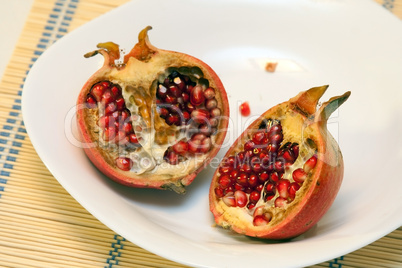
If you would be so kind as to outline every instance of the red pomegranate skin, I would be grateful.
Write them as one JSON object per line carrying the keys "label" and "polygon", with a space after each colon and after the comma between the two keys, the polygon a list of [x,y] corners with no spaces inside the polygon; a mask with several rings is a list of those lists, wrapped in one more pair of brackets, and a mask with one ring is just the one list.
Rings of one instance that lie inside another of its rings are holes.
{"label": "red pomegranate skin", "polygon": [[[244,208],[232,207],[228,206],[217,197],[214,189],[218,187],[219,169],[215,172],[212,180],[209,195],[210,209],[217,225],[235,232],[249,236],[276,240],[291,239],[304,233],[314,226],[330,208],[340,188],[344,173],[344,162],[339,146],[327,129],[327,121],[330,115],[350,96],[350,91],[339,97],[334,97],[322,104],[320,108],[316,111],[318,101],[328,87],[324,86],[311,89],[300,93],[295,97],[268,110],[252,123],[235,142],[228,151],[223,159],[233,155],[248,139],[253,130],[258,129],[262,121],[268,118],[274,119],[279,117],[281,121],[292,120],[286,125],[293,125],[302,126],[304,139],[310,139],[316,146],[317,163],[308,175],[293,201],[284,208],[271,208],[272,219],[268,224],[261,226],[254,226],[249,214],[244,213]],[[284,110],[286,114],[286,119],[283,118]]]}
{"label": "red pomegranate skin", "polygon": [[[105,175],[111,179],[119,183],[130,187],[143,188],[170,189],[178,193],[185,193],[185,187],[191,184],[199,172],[203,170],[217,154],[224,139],[226,134],[228,124],[229,112],[229,108],[227,96],[224,86],[218,76],[210,66],[195,57],[182,53],[159,49],[153,46],[149,41],[147,33],[152,28],[149,26],[140,32],[139,37],[139,41],[128,54],[125,55],[122,63],[118,65],[114,61],[120,58],[120,50],[119,46],[111,42],[97,44],[99,49],[86,54],[85,57],[91,57],[97,54],[101,54],[104,58],[104,63],[102,67],[91,76],[81,89],[77,101],[77,123],[85,153],[93,164]],[[144,73],[151,82],[160,73],[171,67],[179,67],[183,66],[196,66],[203,72],[204,76],[214,86],[216,95],[222,115],[219,122],[218,131],[214,138],[214,145],[208,153],[201,163],[197,163],[184,174],[177,174],[178,169],[162,174],[149,173],[140,175],[130,171],[126,171],[116,168],[115,160],[109,158],[107,150],[103,150],[97,145],[98,141],[88,124],[89,110],[84,108],[88,94],[92,86],[99,81],[108,80],[123,80],[126,84],[134,80],[140,84],[147,80],[139,75]],[[95,144],[95,146],[85,146],[89,144]]]}

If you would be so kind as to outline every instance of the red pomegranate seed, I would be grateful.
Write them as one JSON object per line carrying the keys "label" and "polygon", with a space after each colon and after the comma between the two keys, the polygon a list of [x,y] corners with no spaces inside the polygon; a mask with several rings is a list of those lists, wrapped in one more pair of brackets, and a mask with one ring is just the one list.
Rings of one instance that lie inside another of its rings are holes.
{"label": "red pomegranate seed", "polygon": [[202,133],[198,133],[194,134],[191,138],[191,140],[199,140],[201,141],[206,138],[206,135]]}
{"label": "red pomegranate seed", "polygon": [[256,226],[264,226],[268,224],[269,222],[265,217],[261,215],[256,215],[258,216],[254,217],[253,221],[253,225]]}
{"label": "red pomegranate seed", "polygon": [[192,139],[188,141],[188,151],[192,153],[196,153],[198,152],[200,147],[201,147],[201,140],[198,139],[194,140]]}
{"label": "red pomegranate seed", "polygon": [[283,134],[281,133],[276,134],[272,135],[270,139],[270,143],[275,144],[280,144],[283,140]]}
{"label": "red pomegranate seed", "polygon": [[184,81],[179,77],[175,77],[173,80],[173,81],[176,85],[181,91],[184,90],[186,85]]}
{"label": "red pomegranate seed", "polygon": [[267,183],[265,186],[265,191],[268,193],[275,193],[275,185],[272,183]]}
{"label": "red pomegranate seed", "polygon": [[139,143],[138,139],[136,135],[136,134],[133,133],[129,135],[129,137],[130,143],[137,144]]}
{"label": "red pomegranate seed", "polygon": [[258,185],[259,179],[257,175],[255,174],[251,174],[248,178],[248,185],[251,187],[256,187]]}
{"label": "red pomegranate seed", "polygon": [[245,102],[241,104],[239,108],[240,112],[242,116],[249,116],[251,112],[250,110],[250,106],[249,106],[248,102]]}
{"label": "red pomegranate seed", "polygon": [[92,107],[95,108],[97,103],[95,99],[92,95],[88,95],[86,101],[86,102],[89,106],[91,109]]}
{"label": "red pomegranate seed", "polygon": [[289,188],[288,192],[289,190],[289,195],[293,200],[295,196],[297,191],[300,189],[300,185],[298,183],[294,182],[290,184]]}
{"label": "red pomegranate seed", "polygon": [[278,134],[282,132],[282,126],[279,124],[275,124],[271,126],[268,132],[268,137],[271,139],[272,136],[276,134]]}
{"label": "red pomegranate seed", "polygon": [[252,150],[254,148],[255,144],[252,140],[248,140],[244,145],[244,149],[245,151]]}
{"label": "red pomegranate seed", "polygon": [[218,182],[221,188],[224,189],[228,188],[232,183],[232,182],[229,176],[227,175],[223,175],[219,178]]}
{"label": "red pomegranate seed", "polygon": [[123,98],[122,97],[117,99],[116,100],[117,110],[121,111],[122,110],[125,108],[125,102]]}
{"label": "red pomegranate seed", "polygon": [[257,203],[259,200],[261,196],[260,192],[256,191],[252,191],[249,196],[249,198],[250,202]]}
{"label": "red pomegranate seed", "polygon": [[290,181],[286,179],[282,179],[280,180],[279,180],[277,185],[276,187],[280,197],[287,198],[288,198],[289,194],[289,193],[288,189],[290,185]]}
{"label": "red pomegranate seed", "polygon": [[124,122],[130,115],[130,112],[129,111],[125,109],[125,111],[124,109],[121,113],[121,118]]}
{"label": "red pomegranate seed", "polygon": [[195,122],[199,124],[208,123],[209,121],[209,112],[207,110],[203,109],[198,109],[191,112],[191,117],[193,120]]}
{"label": "red pomegranate seed", "polygon": [[215,96],[215,91],[212,87],[208,87],[204,92],[204,95],[205,99],[209,100],[214,98]]}
{"label": "red pomegranate seed", "polygon": [[105,108],[105,114],[111,114],[117,110],[117,106],[115,102],[110,102],[112,103],[108,103]]}
{"label": "red pomegranate seed", "polygon": [[91,91],[92,96],[94,97],[97,102],[101,101],[103,93],[104,93],[104,88],[100,83],[98,84],[94,85]]}
{"label": "red pomegranate seed", "polygon": [[111,89],[112,94],[114,98],[116,98],[120,96],[121,95],[121,91],[120,91],[119,87],[115,86],[114,85]]}
{"label": "red pomegranate seed", "polygon": [[210,118],[209,121],[210,126],[214,128],[218,126],[219,122],[219,119],[217,118]]}
{"label": "red pomegranate seed", "polygon": [[269,176],[270,176],[268,172],[264,171],[260,173],[259,176],[259,180],[263,183],[268,180]]}
{"label": "red pomegranate seed", "polygon": [[240,166],[240,171],[247,173],[250,173],[252,171],[251,166],[245,163]]}
{"label": "red pomegranate seed", "polygon": [[194,106],[198,106],[204,103],[205,99],[202,86],[198,85],[194,87],[190,94],[190,101]]}
{"label": "red pomegranate seed", "polygon": [[251,210],[257,205],[254,203],[250,202],[247,204],[247,208],[250,210]]}
{"label": "red pomegranate seed", "polygon": [[234,192],[234,187],[232,186],[227,187],[229,188],[224,189],[224,193],[225,195],[229,194],[233,194]]}
{"label": "red pomegranate seed", "polygon": [[170,95],[166,95],[165,99],[166,103],[171,104],[175,104],[179,103],[177,101],[177,97]]}
{"label": "red pomegranate seed", "polygon": [[112,91],[106,90],[102,96],[101,101],[101,102],[105,105],[113,101],[114,99],[111,92]]}
{"label": "red pomegranate seed", "polygon": [[247,194],[242,191],[236,191],[235,190],[234,195],[236,203],[236,204],[238,207],[242,207],[246,206],[246,205],[248,201]]}
{"label": "red pomegranate seed", "polygon": [[314,155],[306,161],[303,167],[303,170],[307,173],[311,171],[315,166],[317,162],[317,157],[318,156]]}
{"label": "red pomegranate seed", "polygon": [[183,92],[181,96],[184,102],[187,103],[189,101],[190,97],[188,93]]}
{"label": "red pomegranate seed", "polygon": [[124,132],[128,134],[132,132],[133,131],[133,127],[131,123],[132,122],[125,122],[123,125],[123,130],[126,131]]}
{"label": "red pomegranate seed", "polygon": [[282,173],[280,172],[284,172],[285,167],[283,161],[277,160],[274,164],[274,168],[277,172]]}
{"label": "red pomegranate seed", "polygon": [[188,143],[182,140],[176,143],[176,144],[172,146],[173,151],[178,154],[180,155],[184,155],[188,150]]}
{"label": "red pomegranate seed", "polygon": [[216,188],[215,189],[215,193],[218,198],[220,198],[224,196],[224,190],[222,188],[218,187]]}
{"label": "red pomegranate seed", "polygon": [[108,81],[102,81],[101,84],[104,88],[109,88],[110,86],[110,82]]}
{"label": "red pomegranate seed", "polygon": [[163,118],[166,118],[167,117],[169,113],[168,109],[164,108],[158,108],[159,115]]}
{"label": "red pomegranate seed", "polygon": [[175,152],[171,151],[169,153],[168,151],[166,158],[165,158],[168,163],[172,165],[175,165],[179,163],[179,158],[177,154]]}
{"label": "red pomegranate seed", "polygon": [[307,178],[307,173],[301,168],[297,168],[299,169],[294,170],[292,174],[292,177],[295,182],[299,183],[303,183],[306,178]]}
{"label": "red pomegranate seed", "polygon": [[173,85],[169,86],[169,93],[174,96],[178,98],[179,97],[180,97],[182,92],[181,91],[176,85]]}
{"label": "red pomegranate seed", "polygon": [[299,152],[299,145],[296,143],[294,143],[291,148],[292,152],[293,150],[293,154],[296,160],[297,156],[298,158]]}
{"label": "red pomegranate seed", "polygon": [[169,125],[178,125],[180,122],[180,120],[177,114],[169,114],[166,119],[166,123]]}
{"label": "red pomegranate seed", "polygon": [[239,175],[239,171],[235,169],[233,171],[232,169],[229,173],[229,175],[233,182],[236,180]]}
{"label": "red pomegranate seed", "polygon": [[258,132],[257,132],[253,135],[252,140],[255,144],[262,144],[263,140],[264,142],[265,137],[265,133],[261,131],[260,131]]}
{"label": "red pomegranate seed", "polygon": [[246,173],[242,172],[242,174],[241,172],[237,178],[236,177],[236,182],[241,185],[246,187],[247,185],[248,187],[248,175]]}
{"label": "red pomegranate seed", "polygon": [[295,159],[292,152],[288,150],[284,152],[282,156],[286,162],[293,163],[294,163]]}
{"label": "red pomegranate seed", "polygon": [[132,168],[133,164],[133,162],[130,158],[126,157],[118,157],[115,162],[116,162],[116,166],[120,169],[124,171],[128,171]]}
{"label": "red pomegranate seed", "polygon": [[222,196],[222,200],[227,206],[231,207],[235,207],[236,205],[236,201],[234,196],[233,193],[230,193],[226,194],[223,198]]}

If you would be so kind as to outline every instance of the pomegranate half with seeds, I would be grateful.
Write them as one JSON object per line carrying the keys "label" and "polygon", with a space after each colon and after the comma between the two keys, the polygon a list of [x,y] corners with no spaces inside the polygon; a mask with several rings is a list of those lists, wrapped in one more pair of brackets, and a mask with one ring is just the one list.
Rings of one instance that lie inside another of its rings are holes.
{"label": "pomegranate half with seeds", "polygon": [[222,83],[215,72],[206,64],[200,60],[182,53],[158,49],[150,44],[148,37],[149,26],[139,33],[139,41],[129,53],[120,58],[120,46],[111,42],[97,44],[99,49],[86,54],[85,58],[100,54],[104,56],[104,64],[87,82],[83,87],[78,98],[77,120],[85,151],[89,158],[99,170],[112,179],[127,186],[166,189],[171,189],[179,193],[184,192],[184,188],[192,182],[197,175],[217,153],[225,137],[228,124],[229,110],[227,96]]}
{"label": "pomegranate half with seeds", "polygon": [[249,126],[235,142],[225,155],[213,177],[209,193],[210,203],[210,209],[214,215],[216,223],[223,227],[231,229],[238,233],[250,236],[271,239],[287,239],[300,235],[315,225],[331,206],[341,185],[344,167],[342,155],[339,146],[328,131],[326,126],[329,116],[343,103],[348,99],[350,92],[346,92],[344,95],[332,98],[316,109],[319,100],[326,90],[328,86],[323,86],[310,89],[300,93],[295,97],[268,110]]}

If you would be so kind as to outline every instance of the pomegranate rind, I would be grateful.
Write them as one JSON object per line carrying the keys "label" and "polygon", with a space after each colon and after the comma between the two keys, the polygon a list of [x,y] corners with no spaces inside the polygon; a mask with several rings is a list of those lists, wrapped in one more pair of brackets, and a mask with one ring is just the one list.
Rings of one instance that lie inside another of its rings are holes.
{"label": "pomegranate rind", "polygon": [[[122,65],[116,65],[115,60],[119,57],[118,50],[114,44],[110,42],[98,45],[101,49],[85,54],[86,57],[91,57],[99,53],[103,55],[104,59],[103,66],[91,76],[82,88],[77,100],[77,123],[84,151],[92,163],[105,175],[111,179],[119,183],[130,187],[143,188],[169,189],[179,193],[185,193],[185,187],[191,184],[199,172],[203,170],[217,154],[225,138],[228,125],[229,111],[228,98],[223,84],[213,69],[201,60],[189,55],[173,51],[158,49],[151,45],[146,34],[150,27],[146,27],[139,35],[139,42],[129,54],[125,55],[124,61]],[[154,72],[153,76],[156,78],[159,73],[163,73],[168,67],[182,67],[185,66],[196,66],[203,72],[204,78],[208,80],[215,89],[217,100],[222,113],[220,118],[218,130],[214,138],[214,145],[205,158],[197,162],[188,174],[174,174],[179,169],[172,166],[172,173],[161,176],[156,173],[150,173],[138,175],[133,172],[118,169],[106,151],[102,150],[98,145],[98,139],[90,128],[89,109],[84,108],[87,96],[92,86],[99,81],[107,80],[111,81],[116,80],[125,83],[129,83],[135,78],[139,79],[141,83],[147,84],[140,79],[141,73]],[[151,66],[156,61],[153,59],[162,59],[157,66]],[[144,44],[150,48],[145,54],[143,48]],[[111,48],[110,52],[104,48]],[[142,61],[145,56],[146,60]]]}
{"label": "pomegranate rind", "polygon": [[[219,169],[215,172],[211,183],[209,197],[210,210],[213,214],[217,225],[248,236],[277,240],[289,239],[301,235],[313,227],[329,209],[335,200],[343,179],[344,171],[344,164],[341,151],[337,143],[328,131],[326,126],[329,115],[350,96],[350,91],[339,97],[332,98],[316,112],[316,107],[318,100],[328,87],[327,86],[315,88],[302,92],[297,96],[266,111],[246,129],[227,152],[223,159],[228,157],[241,150],[242,146],[259,127],[262,121],[266,119],[278,119],[290,128],[295,125],[294,131],[299,129],[299,135],[303,133],[303,139],[310,139],[316,146],[317,163],[314,168],[308,173],[307,177],[294,200],[283,209],[274,207],[269,211],[274,214],[272,219],[267,225],[257,226],[253,225],[253,217],[247,213],[244,208],[234,207],[229,207],[216,196],[215,189],[218,185]],[[287,130],[284,126],[284,136],[290,136],[292,131]],[[291,139],[301,143],[301,137],[297,138],[294,134]]]}

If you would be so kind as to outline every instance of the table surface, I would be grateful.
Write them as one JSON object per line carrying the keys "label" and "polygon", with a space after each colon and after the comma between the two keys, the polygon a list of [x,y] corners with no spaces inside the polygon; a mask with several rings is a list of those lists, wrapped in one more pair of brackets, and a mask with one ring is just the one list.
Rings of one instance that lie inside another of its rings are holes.
{"label": "table surface", "polygon": [[[104,226],[95,219],[87,216],[87,212],[72,201],[68,201],[75,207],[73,212],[79,215],[85,215],[85,228],[76,230],[82,233],[75,243],[74,248],[79,249],[83,246],[78,239],[84,236],[94,244],[94,250],[88,253],[81,249],[82,253],[69,252],[57,261],[50,255],[46,257],[46,254],[61,248],[63,243],[70,242],[69,236],[60,232],[58,237],[53,237],[52,246],[46,247],[36,257],[32,256],[32,262],[24,262],[26,250],[31,252],[35,239],[47,232],[43,230],[46,226],[44,221],[32,222],[35,232],[32,237],[32,244],[22,247],[16,241],[18,226],[24,227],[23,216],[15,221],[16,227],[10,227],[2,232],[9,230],[13,234],[5,238],[7,242],[0,242],[0,267],[71,267],[73,262],[68,257],[78,260],[76,267],[96,267],[185,267],[152,254],[130,243]],[[46,2],[46,0],[0,0],[0,34],[2,41],[0,45],[0,81],[4,78],[7,72],[7,67],[12,58],[28,17],[35,2]],[[400,227],[396,232],[375,243],[373,247],[364,248],[357,252],[314,266],[318,267],[402,267],[402,251],[402,230]],[[392,12],[402,19],[402,0],[374,0]],[[375,259],[382,247],[388,247],[388,242],[396,246],[377,259]],[[13,218],[10,213],[0,214],[0,238],[1,234],[3,217]],[[61,192],[55,182],[58,195],[70,198],[67,193]],[[9,255],[1,250],[10,247],[16,249]],[[2,116],[1,112],[5,112],[0,99],[0,126],[2,126]],[[51,176],[43,166],[43,170],[37,171],[45,176]],[[97,6],[108,1],[97,0]],[[6,91],[13,82],[7,81]],[[27,137],[24,144],[31,148]],[[103,237],[105,241],[97,241],[98,237]],[[88,233],[88,227],[93,229],[93,233]],[[381,260],[382,266],[375,261]],[[11,208],[13,204],[5,204]],[[0,92],[3,86],[0,82]],[[122,3],[126,0],[118,0]],[[22,122],[22,117],[18,119]],[[19,81],[16,85],[20,86]],[[118,4],[110,4],[114,6]]]}

